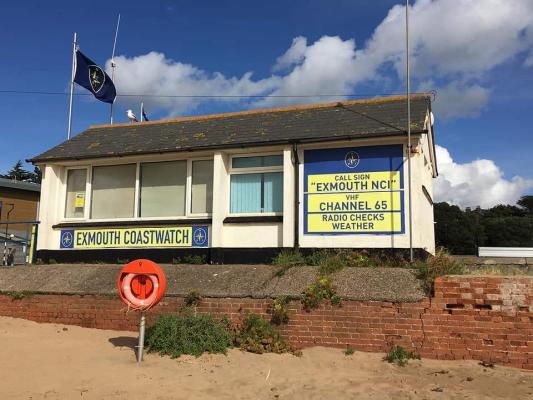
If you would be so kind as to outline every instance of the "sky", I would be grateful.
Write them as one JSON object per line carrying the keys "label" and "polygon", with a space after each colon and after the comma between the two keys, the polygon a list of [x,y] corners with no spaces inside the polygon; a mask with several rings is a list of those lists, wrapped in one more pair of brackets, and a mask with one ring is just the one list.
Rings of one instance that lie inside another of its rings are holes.
{"label": "sky", "polygon": [[[37,2],[21,0],[4,4],[0,19],[0,35],[3,39],[0,57],[0,113],[3,124],[0,130],[0,172],[5,172],[19,159],[30,158],[66,140],[68,96],[64,94],[24,94],[5,91],[68,92],[71,69],[72,34],[77,31],[80,49],[89,57],[109,70],[116,20],[120,12],[121,18],[115,60],[117,64],[115,82],[119,96],[115,110],[115,122],[125,122],[128,107],[138,113],[140,101],[144,101],[148,115],[152,119],[367,97],[405,93],[405,2],[381,0],[206,1],[117,1],[102,3],[67,1]],[[533,125],[530,121],[533,108],[533,0],[419,0],[412,2],[410,10],[411,44],[411,87],[413,92],[434,91],[435,130],[439,176],[435,181],[435,199],[467,207],[514,204],[521,195],[533,193]],[[73,135],[78,134],[91,125],[109,122],[109,105],[87,96],[83,88],[77,86],[73,112]],[[223,96],[244,96],[216,98],[203,97],[169,98],[164,95]],[[311,95],[307,98],[260,97],[267,95],[282,96]],[[141,97],[120,97],[120,93],[145,95]]]}

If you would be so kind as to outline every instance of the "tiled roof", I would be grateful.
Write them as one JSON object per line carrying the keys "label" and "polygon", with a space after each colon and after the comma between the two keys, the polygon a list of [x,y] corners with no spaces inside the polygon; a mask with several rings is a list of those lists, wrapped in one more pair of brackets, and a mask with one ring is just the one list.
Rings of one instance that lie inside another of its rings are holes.
{"label": "tiled roof", "polygon": [[[264,110],[255,110],[242,112],[136,123],[92,126],[80,134],[31,159],[35,163],[45,163],[51,161],[84,159],[193,150],[267,145],[296,142],[320,141],[401,135],[406,134],[407,118],[406,112],[407,104],[405,96],[369,99]],[[413,95],[411,102],[411,133],[425,133],[424,125],[430,105],[430,95]]]}

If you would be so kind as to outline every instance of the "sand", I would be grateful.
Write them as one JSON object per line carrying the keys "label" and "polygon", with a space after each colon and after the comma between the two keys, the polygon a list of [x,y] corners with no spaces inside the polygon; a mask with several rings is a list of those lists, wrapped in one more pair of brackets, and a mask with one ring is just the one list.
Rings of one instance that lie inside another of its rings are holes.
{"label": "sand", "polygon": [[317,347],[304,350],[302,357],[270,354],[257,355],[230,349],[227,355],[205,355],[199,358],[183,357],[174,360],[153,354],[146,355],[143,365],[136,365],[133,347],[136,343],[135,333],[99,330],[52,324],[41,324],[19,319],[0,317],[0,399],[254,399],[518,399],[533,399],[533,373],[505,367],[486,368],[473,361],[442,361],[432,360],[412,361],[404,368],[382,362],[383,354],[356,352],[348,357],[339,349]]}

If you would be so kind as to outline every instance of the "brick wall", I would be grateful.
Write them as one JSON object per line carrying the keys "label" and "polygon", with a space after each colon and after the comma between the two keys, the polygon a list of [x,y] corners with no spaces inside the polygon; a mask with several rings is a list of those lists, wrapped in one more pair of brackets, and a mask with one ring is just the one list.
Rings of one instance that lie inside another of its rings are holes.
{"label": "brick wall", "polygon": [[[298,300],[288,304],[290,322],[282,328],[283,335],[298,347],[317,345],[341,347],[351,346],[358,350],[386,352],[393,345],[398,344],[416,350],[423,357],[442,359],[473,359],[533,370],[533,277],[479,277],[457,276],[438,278],[435,285],[435,297],[415,303],[396,303],[369,301],[344,301],[341,308],[326,304],[310,312],[304,312]],[[34,295],[17,300],[5,295],[0,295],[0,315],[17,317],[42,322],[50,322],[105,329],[128,330],[137,330],[138,316],[135,312],[127,312],[126,307],[116,298],[91,295]],[[218,316],[226,315],[236,322],[249,312],[261,314],[268,318],[270,300],[243,298],[205,298],[197,308],[197,312],[208,312]],[[177,297],[167,297],[148,314],[148,323],[153,322],[159,313],[175,313],[182,307],[182,299]]]}

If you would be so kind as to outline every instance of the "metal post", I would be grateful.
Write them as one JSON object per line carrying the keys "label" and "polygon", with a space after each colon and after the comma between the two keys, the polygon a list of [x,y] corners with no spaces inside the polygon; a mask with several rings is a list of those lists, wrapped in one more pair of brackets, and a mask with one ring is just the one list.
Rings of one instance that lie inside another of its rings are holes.
{"label": "metal post", "polygon": [[73,40],[72,61],[72,67],[71,76],[70,89],[69,110],[68,119],[68,123],[67,140],[70,140],[71,136],[72,120],[73,98],[74,88],[74,82],[76,67],[76,56],[77,38],[77,34],[75,31]]}
{"label": "metal post", "polygon": [[144,120],[144,105],[142,101],[141,103],[141,107],[140,109],[141,113],[140,118],[141,118],[141,122],[145,121]]}
{"label": "metal post", "polygon": [[[120,21],[120,15],[119,13],[118,17],[113,47],[111,61],[112,74],[111,79],[114,83],[115,73],[116,63],[114,62],[114,58],[115,52],[118,33]],[[110,106],[110,124],[114,124],[113,123],[114,103],[116,99],[116,96]]]}
{"label": "metal post", "polygon": [[13,203],[7,203],[10,207],[9,211],[7,212],[6,219],[6,223],[4,243],[3,261],[2,262],[3,265],[6,266],[8,265],[7,260],[7,249],[8,231],[10,215],[16,205]]}
{"label": "metal post", "polygon": [[410,260],[412,263],[414,258],[413,253],[413,243],[412,220],[413,222],[412,213],[412,193],[411,188],[412,184],[411,177],[411,155],[412,151],[411,136],[411,126],[410,122],[411,118],[410,95],[410,77],[409,54],[409,0],[406,0],[406,80],[407,114],[408,157],[407,155],[408,167],[408,199],[409,207],[408,205],[409,221],[409,238],[410,256]]}
{"label": "metal post", "polygon": [[145,316],[145,311],[141,311],[140,314],[139,335],[138,345],[137,360],[138,364],[142,361],[143,357],[144,346],[145,328],[146,319]]}

